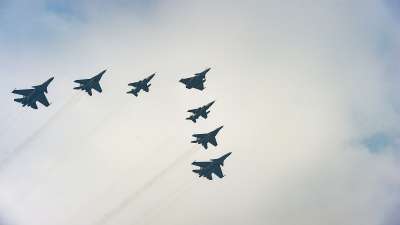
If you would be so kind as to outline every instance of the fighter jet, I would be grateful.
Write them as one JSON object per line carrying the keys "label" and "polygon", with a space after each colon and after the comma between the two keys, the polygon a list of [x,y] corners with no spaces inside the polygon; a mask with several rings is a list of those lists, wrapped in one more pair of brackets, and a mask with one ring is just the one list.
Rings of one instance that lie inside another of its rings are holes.
{"label": "fighter jet", "polygon": [[211,159],[210,161],[204,162],[193,162],[192,165],[200,167],[199,169],[191,170],[195,173],[199,174],[199,177],[205,177],[209,180],[212,180],[212,174],[214,174],[220,178],[223,178],[224,176],[220,167],[225,165],[224,164],[225,159],[231,155],[231,152],[230,152],[216,159]]}
{"label": "fighter jet", "polygon": [[81,86],[75,87],[73,88],[77,90],[82,90],[87,92],[91,97],[92,95],[92,88],[100,93],[102,92],[102,89],[99,82],[106,70],[104,70],[95,76],[89,79],[87,79],[75,80],[74,82],[79,84]]}
{"label": "fighter jet", "polygon": [[187,110],[191,113],[194,114],[185,119],[188,120],[190,120],[196,123],[196,121],[200,116],[204,118],[205,119],[207,119],[208,115],[211,112],[207,110],[216,102],[214,101],[213,101],[209,103],[208,104],[195,109]]}
{"label": "fighter jet", "polygon": [[200,144],[206,149],[208,149],[208,143],[213,144],[211,145],[216,146],[218,145],[216,140],[216,136],[218,133],[223,127],[223,126],[220,127],[208,133],[200,134],[192,134],[194,135],[191,135],[197,139],[190,142],[192,143],[196,143]]}
{"label": "fighter jet", "polygon": [[147,83],[151,82],[150,81],[155,75],[155,73],[154,73],[148,77],[144,79],[133,83],[130,83],[127,85],[135,87],[132,90],[127,92],[128,94],[132,94],[136,96],[137,97],[140,90],[142,90],[146,92],[149,92],[149,87],[152,85]]}
{"label": "fighter jet", "polygon": [[37,102],[39,102],[47,108],[50,104],[47,99],[45,95],[45,93],[49,93],[47,89],[49,84],[51,83],[54,78],[55,77],[52,77],[42,84],[41,85],[33,86],[33,89],[31,89],[13,90],[12,93],[20,95],[24,96],[23,97],[14,99],[15,102],[21,103],[23,107],[28,106],[34,109],[38,109],[37,104]]}
{"label": "fighter jet", "polygon": [[187,89],[191,89],[193,88],[197,89],[201,91],[205,88],[204,85],[205,80],[206,82],[206,78],[205,77],[207,73],[211,68],[207,68],[207,69],[199,73],[197,73],[192,77],[180,79],[179,81],[185,85]]}

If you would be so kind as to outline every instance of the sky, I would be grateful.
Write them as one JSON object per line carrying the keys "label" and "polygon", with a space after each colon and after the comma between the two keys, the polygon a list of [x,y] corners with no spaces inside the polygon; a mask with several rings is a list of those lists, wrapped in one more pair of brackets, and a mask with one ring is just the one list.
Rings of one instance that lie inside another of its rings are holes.
{"label": "sky", "polygon": [[[89,1],[2,0],[0,4],[0,77],[0,100],[2,107],[0,114],[0,225],[130,225],[134,224],[209,225],[225,224],[278,225],[399,225],[400,191],[400,105],[398,89],[400,69],[400,18],[399,3],[394,0],[361,0],[291,1],[287,0],[211,1],[156,0],[146,1]],[[23,89],[42,83],[51,76],[55,77],[47,95],[51,105],[34,110],[24,107],[13,101],[12,89]],[[224,178],[210,181],[193,174],[191,163],[218,157],[232,151],[223,168]],[[90,77],[107,68],[101,82],[103,93],[90,96],[75,90],[73,80]],[[207,132],[224,125],[217,137],[219,145],[205,151],[199,146],[190,143],[192,134]],[[178,80],[210,67],[204,91],[187,90]],[[125,94],[129,89],[127,84],[144,78],[156,72],[149,93],[141,93],[138,98]],[[185,119],[189,110],[216,99],[208,118],[195,124]]]}

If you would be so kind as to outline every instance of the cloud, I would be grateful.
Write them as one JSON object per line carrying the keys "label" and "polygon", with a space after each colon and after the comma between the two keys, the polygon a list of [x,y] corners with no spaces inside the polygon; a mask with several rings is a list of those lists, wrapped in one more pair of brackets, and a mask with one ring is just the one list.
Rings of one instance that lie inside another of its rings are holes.
{"label": "cloud", "polygon": [[[8,2],[1,23],[7,22],[2,44],[8,51],[0,53],[6,64],[0,74],[8,74],[1,85],[2,90],[27,87],[46,79],[49,74],[57,76],[48,95],[54,105],[35,112],[17,107],[10,95],[0,98],[7,112],[18,117],[5,136],[0,137],[7,151],[11,151],[44,124],[45,129],[5,165],[0,173],[0,205],[8,209],[7,217],[18,225],[93,224],[105,215],[111,215],[107,224],[194,224],[343,224],[392,225],[399,204],[398,147],[399,121],[396,88],[398,66],[392,58],[399,53],[398,23],[386,3],[378,1],[329,2],[251,1],[242,2],[222,1],[177,1],[130,2],[120,1],[116,3],[96,2]],[[190,163],[194,160],[206,160],[233,151],[224,168],[225,179],[211,182],[199,179],[191,173]],[[224,124],[217,149],[199,151],[185,162],[164,173],[178,159],[193,149],[189,139],[192,133],[210,130]],[[105,68],[109,69],[102,82],[104,93],[88,98],[72,90],[72,80],[88,77]],[[208,66],[212,68],[208,76],[204,93],[188,91],[178,82],[179,78],[198,72]],[[149,94],[134,98],[125,94],[129,83],[157,71]],[[209,119],[194,125],[185,120],[186,110],[216,99]],[[370,153],[371,142],[376,143],[387,137],[390,145],[380,145],[381,152]]]}

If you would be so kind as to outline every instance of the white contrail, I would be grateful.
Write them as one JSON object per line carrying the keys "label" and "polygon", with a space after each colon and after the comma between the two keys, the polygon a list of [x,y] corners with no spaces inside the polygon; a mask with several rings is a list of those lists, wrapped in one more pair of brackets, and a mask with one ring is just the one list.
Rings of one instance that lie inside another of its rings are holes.
{"label": "white contrail", "polygon": [[[118,112],[122,112],[123,108],[121,109],[121,107],[115,107],[121,110],[110,112],[107,116],[106,115],[100,124],[93,129],[94,133],[90,135],[89,136],[89,137],[95,134],[95,132],[99,131],[101,128],[101,126],[105,124],[104,122],[108,120],[114,115]],[[160,139],[161,143],[154,147],[152,151],[152,154],[157,154],[159,149],[164,149],[160,147],[162,147],[166,145],[170,140],[173,135],[171,132],[171,134],[162,140],[161,141]],[[114,187],[118,180],[114,179],[114,183],[113,181],[110,187],[105,190],[100,196],[106,196],[109,190],[111,190],[113,186]],[[69,219],[67,224],[70,224],[69,220],[70,221],[74,221],[74,219],[79,217],[79,212],[83,212],[80,209],[77,214],[78,215],[73,216]],[[138,141],[142,141],[140,140],[140,136],[135,135],[137,136],[133,137]],[[53,171],[53,174],[55,171],[52,166],[48,171]],[[133,170],[138,167],[141,165],[137,165]],[[83,143],[79,141],[80,145]],[[191,150],[195,147],[193,147],[189,150]],[[152,156],[148,156],[149,159]],[[65,159],[65,157],[63,161],[67,160]],[[59,165],[59,162],[56,164]],[[88,139],[83,139],[86,140]],[[81,207],[84,208],[86,207]]]}
{"label": "white contrail", "polygon": [[97,222],[93,223],[93,225],[105,225],[133,202],[137,199],[149,188],[154,185],[157,181],[163,177],[174,168],[183,161],[187,159],[194,154],[198,152],[199,151],[194,151],[192,150],[196,147],[193,147],[189,150],[187,150],[177,158],[167,167],[162,170],[156,175],[142,186],[126,198],[119,204],[111,210],[103,215],[101,217]]}
{"label": "white contrail", "polygon": [[143,217],[142,222],[138,222],[132,223],[136,225],[138,224],[142,224],[146,225],[151,223],[151,221],[160,217],[165,210],[166,209],[170,208],[172,204],[176,203],[182,196],[185,192],[189,191],[193,187],[195,183],[191,179],[190,181],[186,181],[179,185],[177,189],[171,193],[167,195],[168,197],[163,200],[158,201],[156,206],[148,210],[144,213]]}
{"label": "white contrail", "polygon": [[0,160],[0,173],[6,165],[17,155],[21,153],[26,147],[43,134],[45,130],[57,120],[65,111],[67,109],[75,105],[80,101],[81,97],[76,95],[74,95],[55,113],[40,127],[30,136],[16,147],[6,153],[4,157]]}
{"label": "white contrail", "polygon": [[[94,136],[97,132],[101,130],[104,125],[112,118],[113,118],[115,114],[123,112],[127,107],[130,104],[119,104],[118,107],[115,107],[116,110],[111,111],[106,114],[97,124],[84,135],[80,135],[77,140],[75,140],[74,144],[67,146],[74,149],[76,144],[77,145],[81,146],[87,143],[90,138]],[[53,164],[49,165],[46,169],[47,173],[46,172],[46,176],[41,176],[44,178],[48,178],[50,177],[57,172],[56,167],[65,162],[72,157],[76,157],[76,154],[73,154],[74,152],[67,151],[68,154],[63,156],[61,159],[60,157],[57,159],[53,159]],[[41,183],[42,183],[46,180],[43,179],[39,179],[41,180],[37,180],[32,184],[32,188],[30,188],[30,192],[24,198],[29,197],[30,194],[35,192],[37,190]],[[140,141],[140,140],[139,136],[134,137]],[[78,152],[83,154],[83,151]],[[1,164],[0,167],[1,169]]]}
{"label": "white contrail", "polygon": [[15,128],[14,127],[15,123],[7,124],[6,123],[10,121],[15,121],[17,118],[17,114],[15,113],[9,113],[4,116],[0,116],[3,118],[4,117],[7,119],[1,124],[4,124],[4,127],[1,127],[0,138],[5,134],[11,130]]}

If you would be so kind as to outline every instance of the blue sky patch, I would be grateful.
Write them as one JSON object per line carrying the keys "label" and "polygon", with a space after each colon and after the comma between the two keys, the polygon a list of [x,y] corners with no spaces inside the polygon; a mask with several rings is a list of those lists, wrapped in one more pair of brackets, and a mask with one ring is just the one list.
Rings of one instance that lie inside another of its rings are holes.
{"label": "blue sky patch", "polygon": [[76,7],[74,3],[76,1],[48,1],[45,6],[46,11],[50,12],[62,17],[67,18],[81,20],[83,19],[83,13],[79,12],[78,8]]}
{"label": "blue sky patch", "polygon": [[383,133],[376,133],[363,141],[363,144],[368,148],[370,152],[377,153],[382,151],[393,144],[393,142],[392,138],[387,135]]}

